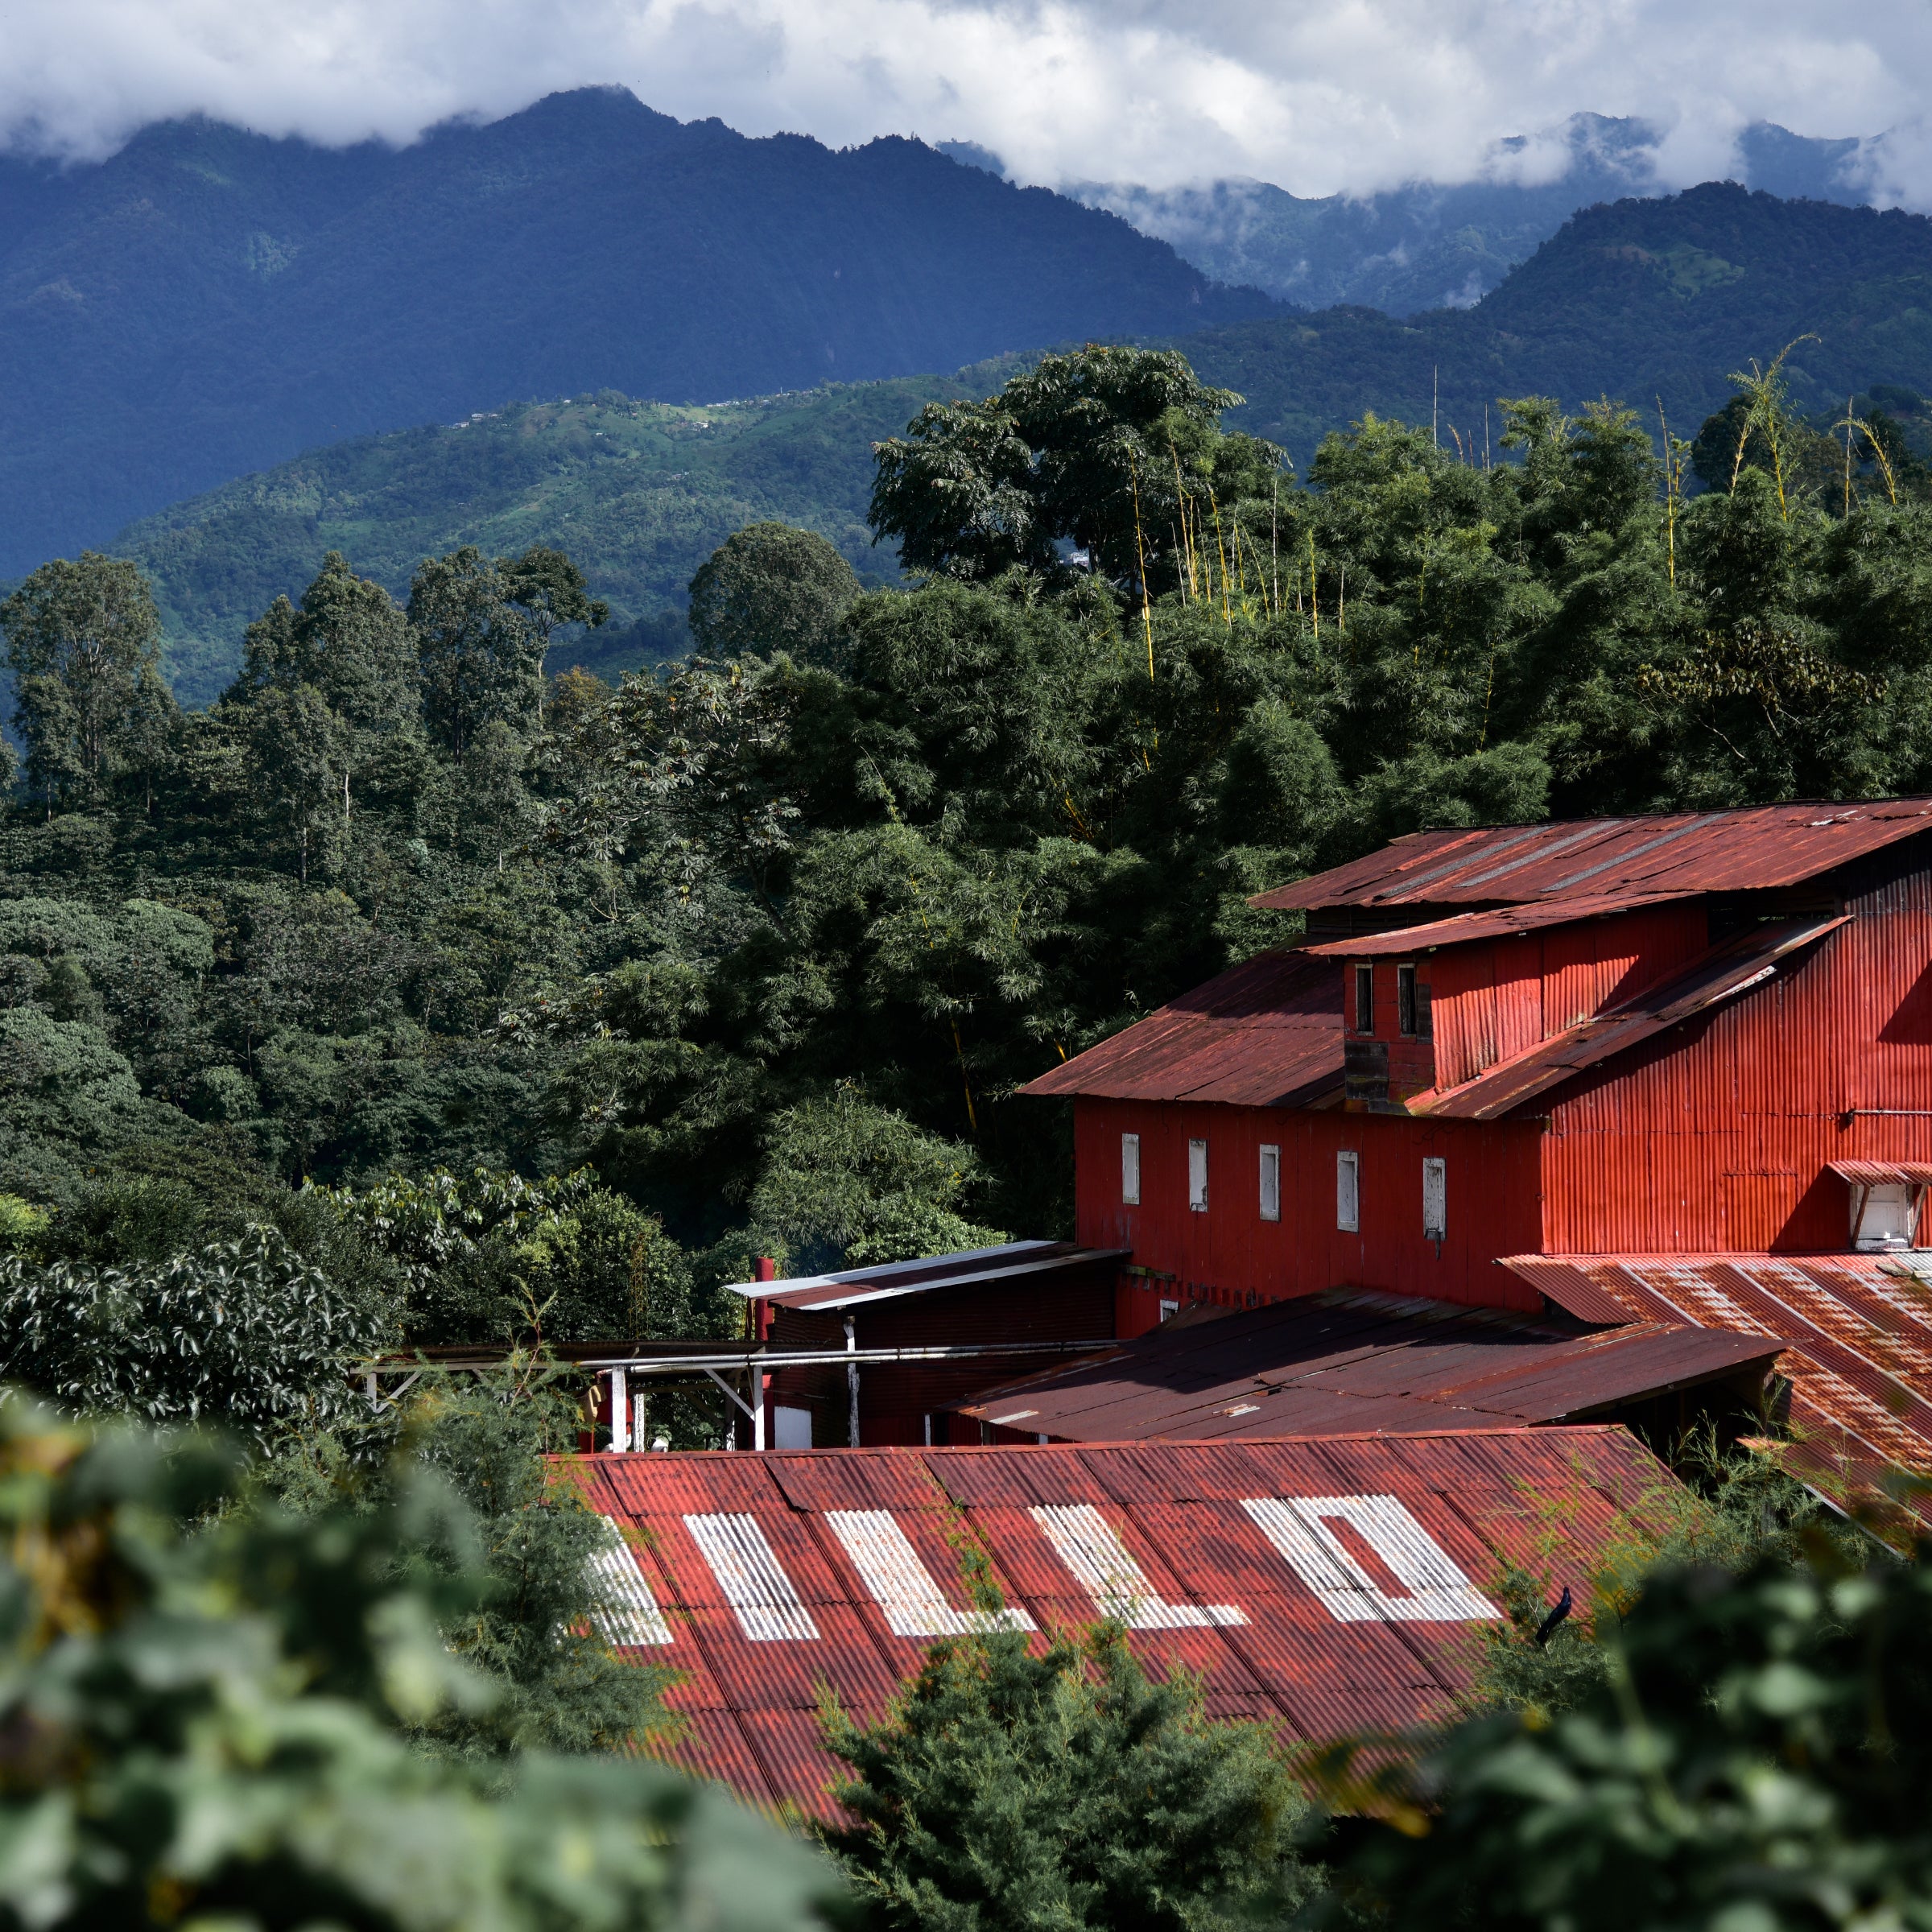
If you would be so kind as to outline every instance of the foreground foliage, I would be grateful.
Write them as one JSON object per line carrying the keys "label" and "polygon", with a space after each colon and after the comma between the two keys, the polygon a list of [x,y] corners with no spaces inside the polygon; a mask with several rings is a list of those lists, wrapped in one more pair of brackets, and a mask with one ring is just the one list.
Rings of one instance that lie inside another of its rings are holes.
{"label": "foreground foliage", "polygon": [[1932,1834],[1924,1805],[1932,1705],[1932,1569],[1923,1560],[1852,1569],[1823,1541],[1798,1565],[1769,1558],[1740,1574],[1713,1568],[1666,1569],[1652,1576],[1620,1627],[1600,1633],[1607,1666],[1600,1680],[1559,1715],[1536,1707],[1484,1717],[1451,1732],[1413,1775],[1385,1781],[1381,1806],[1398,1828],[1376,1831],[1349,1860],[1339,1891],[1310,1917],[1326,1924],[1363,1912],[1393,1932],[1451,1924],[1583,1932],[1630,1926],[1735,1928],[1772,1932],[1932,1925]]}
{"label": "foreground foliage", "polygon": [[639,1763],[521,1755],[481,1776],[413,1746],[405,1732],[450,1710],[479,1711],[492,1693],[443,1649],[436,1622],[477,1589],[464,1513],[427,1476],[402,1481],[382,1509],[298,1517],[263,1507],[234,1509],[235,1463],[208,1442],[119,1429],[94,1438],[47,1422],[13,1399],[0,1408],[0,1638],[6,1658],[0,1697],[10,1773],[0,1790],[0,1923],[42,1931],[95,1926],[312,1926],[584,1929],[696,1925],[765,1932],[815,1926],[832,1884],[822,1865],[720,1794]]}

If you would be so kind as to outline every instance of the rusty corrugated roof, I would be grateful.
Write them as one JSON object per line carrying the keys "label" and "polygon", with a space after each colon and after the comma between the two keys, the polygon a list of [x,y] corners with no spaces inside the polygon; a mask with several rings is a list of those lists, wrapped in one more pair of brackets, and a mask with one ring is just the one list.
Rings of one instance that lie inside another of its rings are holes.
{"label": "rusty corrugated roof", "polygon": [[1304,949],[1313,956],[1338,959],[1408,956],[1448,946],[1511,936],[1523,931],[1587,921],[1696,895],[1668,892],[1630,892],[1583,896],[1545,903],[1507,906],[1457,914],[1418,925],[1311,946]]}
{"label": "rusty corrugated roof", "polygon": [[1932,1476],[1932,1254],[1844,1253],[1781,1256],[1745,1253],[1723,1255],[1628,1255],[1513,1257],[1502,1263],[1551,1300],[1587,1320],[1686,1322],[1777,1339],[1786,1348],[1779,1366],[1792,1383],[1791,1418],[1804,1461],[1853,1484],[1876,1483],[1888,1466]]}
{"label": "rusty corrugated roof", "polygon": [[984,1249],[813,1276],[729,1283],[726,1289],[748,1299],[766,1300],[788,1307],[834,1311],[908,1295],[1032,1274],[1048,1274],[1125,1258],[1129,1250],[1088,1249],[1071,1242],[1030,1240]]}
{"label": "rusty corrugated roof", "polygon": [[1298,950],[1264,953],[1211,980],[1020,1089],[1032,1096],[1087,1095],[1108,1098],[1184,1100],[1249,1105],[1301,1104],[1341,1085],[1343,1074],[1343,993],[1340,974],[1334,966]]}
{"label": "rusty corrugated roof", "polygon": [[1256,896],[1249,902],[1273,910],[1349,906],[1490,905],[1629,893],[1670,895],[1794,886],[1932,826],[1932,799],[1909,798],[1849,804],[1794,803],[1704,813],[1645,815],[1415,832],[1354,862]]}
{"label": "rusty corrugated roof", "polygon": [[1856,1187],[1898,1185],[1923,1187],[1932,1186],[1932,1163],[1907,1162],[1880,1162],[1856,1160],[1841,1160],[1826,1162],[1827,1170]]}
{"label": "rusty corrugated roof", "polygon": [[787,1803],[826,1817],[839,1768],[819,1744],[815,1710],[821,1683],[860,1715],[875,1716],[935,1637],[968,1631],[987,1616],[962,1580],[962,1546],[983,1552],[1013,1627],[1035,1632],[1120,1616],[1137,1653],[1158,1673],[1180,1663],[1205,1675],[1210,1711],[1270,1719],[1290,1737],[1318,1739],[1415,1724],[1448,1711],[1465,1686],[1505,1563],[1530,1568],[1556,1591],[1584,1579],[1592,1562],[1674,1479],[1624,1430],[1585,1426],[1382,1439],[1148,1446],[597,1455],[568,1465],[625,1543],[624,1612],[609,1629],[630,1656],[683,1673],[667,1699],[688,1724],[663,1754],[769,1806]]}
{"label": "rusty corrugated roof", "polygon": [[1648,1322],[1579,1336],[1573,1328],[1514,1313],[1339,1288],[1255,1309],[1168,1325],[1097,1356],[1003,1384],[960,1407],[966,1418],[1072,1441],[1203,1440],[1368,1432],[1433,1433],[1444,1427],[1507,1427],[1586,1418],[1646,1396],[1768,1367],[1777,1348],[1757,1334],[1718,1333],[1691,1323]]}
{"label": "rusty corrugated roof", "polygon": [[1414,1097],[1407,1104],[1412,1113],[1450,1118],[1492,1120],[1587,1069],[1728,999],[1772,980],[1782,960],[1847,923],[1849,914],[1833,917],[1765,923],[1719,943],[1670,979],[1485,1069],[1459,1086]]}

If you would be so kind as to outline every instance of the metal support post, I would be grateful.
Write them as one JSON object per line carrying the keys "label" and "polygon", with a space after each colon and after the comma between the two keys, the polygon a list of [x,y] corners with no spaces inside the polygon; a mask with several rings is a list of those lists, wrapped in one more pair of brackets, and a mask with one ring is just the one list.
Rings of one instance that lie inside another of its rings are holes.
{"label": "metal support post", "polygon": [[623,1367],[613,1367],[609,1373],[611,1388],[609,1451],[613,1453],[626,1452],[632,1447],[630,1404],[628,1397],[626,1372]]}
{"label": "metal support post", "polygon": [[[847,1365],[848,1400],[848,1439],[852,1448],[861,1447],[859,1397],[860,1371],[856,1360],[849,1360]],[[848,1356],[857,1356],[856,1325],[853,1316],[847,1315],[843,1321]]]}

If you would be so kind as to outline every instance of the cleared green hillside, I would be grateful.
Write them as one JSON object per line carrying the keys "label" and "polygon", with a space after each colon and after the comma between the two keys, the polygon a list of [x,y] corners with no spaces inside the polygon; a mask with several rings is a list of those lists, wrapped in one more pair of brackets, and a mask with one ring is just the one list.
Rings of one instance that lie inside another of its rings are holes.
{"label": "cleared green hillside", "polygon": [[824,534],[868,578],[897,576],[894,554],[873,548],[865,521],[873,440],[898,432],[925,400],[997,387],[1007,368],[995,363],[947,378],[909,378],[697,407],[639,402],[608,390],[565,402],[514,404],[462,426],[433,426],[336,444],[200,496],[128,527],[113,547],[151,573],[168,630],[167,670],[184,702],[207,703],[234,674],[245,626],[280,593],[298,592],[332,548],[402,596],[419,559],[465,543],[503,555],[541,540],[567,549],[613,610],[609,625],[570,643],[572,657],[607,674],[673,654],[683,649],[683,590],[699,564],[731,531],[758,518],[778,517]]}

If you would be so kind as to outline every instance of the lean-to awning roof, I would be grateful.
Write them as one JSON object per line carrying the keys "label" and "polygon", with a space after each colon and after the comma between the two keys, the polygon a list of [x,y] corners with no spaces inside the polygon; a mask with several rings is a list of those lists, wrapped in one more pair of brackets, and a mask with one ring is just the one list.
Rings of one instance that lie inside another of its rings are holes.
{"label": "lean-to awning roof", "polygon": [[1245,1105],[1300,1105],[1341,1087],[1344,1051],[1341,976],[1333,964],[1298,951],[1266,952],[1221,974],[1020,1089],[1036,1097],[1081,1095],[1108,1098],[1205,1101]]}
{"label": "lean-to awning roof", "polygon": [[1258,895],[1249,902],[1269,909],[1518,904],[1626,893],[1665,895],[1769,889],[1798,884],[1897,840],[1932,828],[1932,799],[1909,798],[1849,804],[1794,803],[1707,813],[1643,815],[1417,832],[1352,863]]}
{"label": "lean-to awning roof", "polygon": [[1449,1711],[1468,1682],[1505,1563],[1538,1576],[1551,1599],[1641,1524],[1670,1474],[1620,1428],[1579,1427],[1300,1442],[595,1456],[565,1464],[613,1531],[601,1566],[625,1604],[608,1632],[635,1659],[683,1674],[667,1698],[688,1728],[661,1753],[765,1803],[828,1816],[838,1766],[821,1748],[816,1708],[821,1684],[861,1716],[874,1717],[936,1636],[964,1633],[982,1615],[963,1579],[962,1550],[982,1552],[1013,1626],[1036,1633],[1119,1615],[1136,1652],[1158,1673],[1181,1665],[1205,1675],[1210,1711],[1272,1720],[1289,1740],[1397,1730]]}
{"label": "lean-to awning roof", "polygon": [[728,1290],[749,1299],[765,1300],[792,1308],[836,1311],[912,1294],[1006,1280],[1025,1275],[1047,1275],[1128,1258],[1129,1250],[1088,1249],[1073,1243],[1035,1240],[819,1275],[729,1284]]}
{"label": "lean-to awning roof", "polygon": [[1433,1432],[1446,1426],[1483,1430],[1584,1418],[1654,1394],[1768,1370],[1779,1345],[1758,1334],[1726,1333],[1679,1323],[1643,1322],[1579,1336],[1572,1327],[1513,1313],[1338,1288],[1242,1312],[1199,1312],[1078,1363],[1004,1383],[961,1408],[966,1418],[1071,1441],[1218,1440],[1292,1435]]}
{"label": "lean-to awning roof", "polygon": [[[1558,1305],[1588,1322],[1684,1322],[1776,1339],[1785,1348],[1778,1368],[1791,1381],[1790,1421],[1802,1439],[1794,1458],[1828,1488],[1884,1487],[1888,1468],[1932,1478],[1932,1253],[1841,1253],[1826,1255],[1626,1255],[1513,1257],[1501,1263]],[[1922,1499],[1913,1505],[1928,1522],[1932,1516]]]}

